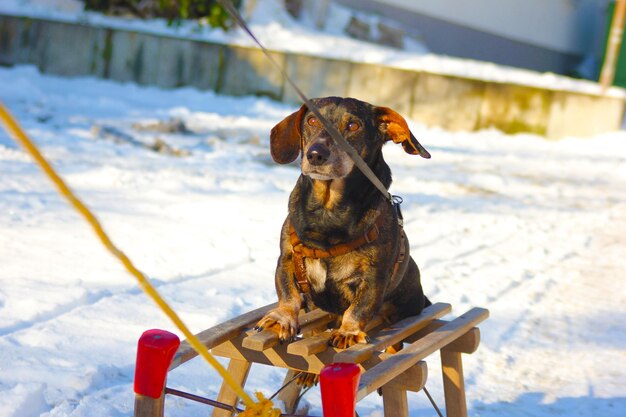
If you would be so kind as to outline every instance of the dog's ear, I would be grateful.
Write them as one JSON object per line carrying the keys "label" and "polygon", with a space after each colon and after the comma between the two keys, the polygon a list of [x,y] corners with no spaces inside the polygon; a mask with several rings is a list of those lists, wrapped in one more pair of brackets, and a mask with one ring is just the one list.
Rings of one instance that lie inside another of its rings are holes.
{"label": "dog's ear", "polygon": [[301,150],[301,125],[302,119],[307,109],[305,105],[302,105],[301,108],[284,119],[272,128],[270,135],[270,147],[271,155],[274,161],[280,164],[286,164],[294,161],[298,156]]}
{"label": "dog's ear", "polygon": [[379,107],[375,109],[378,118],[379,128],[385,136],[385,140],[391,140],[395,143],[402,144],[403,149],[409,154],[418,155],[424,158],[430,158],[431,156],[427,150],[420,144],[411,132],[404,118],[392,109],[385,107]]}

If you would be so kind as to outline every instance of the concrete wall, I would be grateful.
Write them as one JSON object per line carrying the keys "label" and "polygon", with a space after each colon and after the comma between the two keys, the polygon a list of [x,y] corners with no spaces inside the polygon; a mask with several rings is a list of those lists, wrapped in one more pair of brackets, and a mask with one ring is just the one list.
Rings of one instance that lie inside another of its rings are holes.
{"label": "concrete wall", "polygon": [[[571,135],[582,136],[619,129],[625,104],[622,99],[543,89],[520,85],[499,83],[309,56],[272,51],[273,56],[309,97],[318,97],[330,95],[349,96],[396,109],[400,113],[431,126],[438,126],[451,130],[474,130],[491,127],[510,133],[531,132],[555,138]],[[43,72],[66,76],[80,76],[89,75],[123,82],[128,81],[167,88],[190,86],[229,95],[259,95],[296,104],[300,102],[294,91],[289,87],[260,50],[121,30],[17,17],[0,16],[0,65],[34,64]]]}

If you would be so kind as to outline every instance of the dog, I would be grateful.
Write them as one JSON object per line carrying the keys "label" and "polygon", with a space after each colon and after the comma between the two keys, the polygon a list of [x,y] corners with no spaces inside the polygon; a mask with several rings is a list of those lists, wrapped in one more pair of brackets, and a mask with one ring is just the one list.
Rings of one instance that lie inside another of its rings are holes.
{"label": "dog", "polygon": [[[340,349],[369,341],[365,330],[368,323],[377,312],[391,322],[419,313],[430,304],[421,287],[419,268],[409,254],[409,245],[399,221],[399,211],[367,178],[356,166],[348,154],[339,148],[314,114],[304,105],[279,123],[270,132],[270,148],[273,160],[280,164],[292,163],[301,155],[301,174],[290,196],[288,215],[281,230],[280,251],[275,277],[278,306],[266,314],[254,327],[259,331],[270,329],[276,332],[281,343],[293,340],[299,331],[298,315],[307,298],[317,307],[340,317],[340,327],[331,331],[329,344]],[[430,159],[430,154],[414,137],[403,117],[390,108],[380,107],[352,98],[327,97],[312,100],[324,117],[334,125],[388,189],[392,181],[390,169],[383,157],[382,145],[390,140],[401,145],[407,153]]]}

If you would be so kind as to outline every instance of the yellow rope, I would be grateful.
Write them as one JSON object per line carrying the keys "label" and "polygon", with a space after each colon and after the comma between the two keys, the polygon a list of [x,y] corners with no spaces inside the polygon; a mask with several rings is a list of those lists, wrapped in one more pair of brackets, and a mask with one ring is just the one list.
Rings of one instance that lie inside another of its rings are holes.
{"label": "yellow rope", "polygon": [[265,400],[261,393],[257,393],[258,403],[254,402],[251,398],[199,340],[191,332],[174,311],[161,296],[142,272],[136,268],[130,259],[120,249],[115,246],[95,216],[75,195],[44,157],[32,141],[28,137],[1,102],[0,104],[0,118],[9,134],[30,154],[37,164],[54,184],[58,190],[85,219],[89,223],[103,245],[123,264],[127,271],[135,277],[143,291],[151,298],[185,336],[190,345],[211,365],[215,368],[224,380],[243,401],[248,409],[239,415],[253,417],[272,417],[280,415],[280,411],[272,408],[271,401]]}

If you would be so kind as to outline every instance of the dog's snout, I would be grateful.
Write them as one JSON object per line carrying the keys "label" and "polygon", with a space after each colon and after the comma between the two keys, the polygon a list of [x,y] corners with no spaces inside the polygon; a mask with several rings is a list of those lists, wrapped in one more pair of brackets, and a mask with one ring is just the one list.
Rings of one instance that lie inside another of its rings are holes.
{"label": "dog's snout", "polygon": [[318,142],[313,144],[308,150],[306,156],[308,160],[311,165],[316,165],[316,166],[324,164],[328,160],[330,156],[330,151],[326,145]]}

